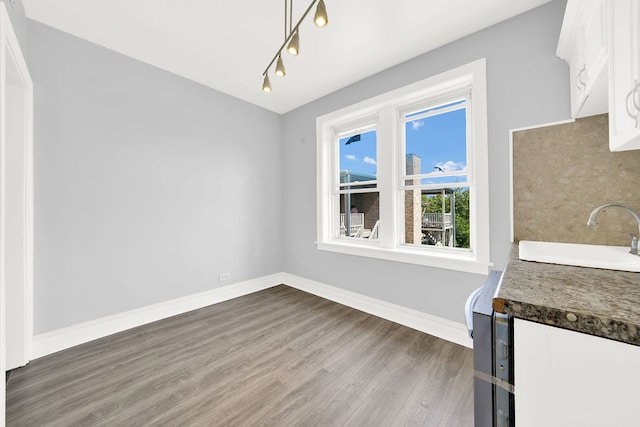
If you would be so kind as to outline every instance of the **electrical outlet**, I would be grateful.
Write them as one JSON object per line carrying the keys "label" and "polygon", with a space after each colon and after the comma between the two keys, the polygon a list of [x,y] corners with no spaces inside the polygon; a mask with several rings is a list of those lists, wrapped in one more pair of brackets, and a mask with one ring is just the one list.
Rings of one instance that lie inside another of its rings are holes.
{"label": "electrical outlet", "polygon": [[228,272],[224,272],[226,273],[220,273],[219,276],[219,280],[220,282],[229,280],[231,278],[231,274]]}

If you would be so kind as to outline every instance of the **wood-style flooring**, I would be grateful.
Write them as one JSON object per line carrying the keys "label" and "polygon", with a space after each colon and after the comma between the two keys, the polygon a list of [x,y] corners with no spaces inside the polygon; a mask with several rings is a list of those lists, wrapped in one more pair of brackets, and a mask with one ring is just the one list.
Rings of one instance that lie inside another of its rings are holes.
{"label": "wood-style flooring", "polygon": [[473,371],[471,350],[400,325],[280,284],[272,288],[123,332],[32,361],[28,366],[13,371],[7,387],[7,426],[13,426],[334,426],[473,426]]}

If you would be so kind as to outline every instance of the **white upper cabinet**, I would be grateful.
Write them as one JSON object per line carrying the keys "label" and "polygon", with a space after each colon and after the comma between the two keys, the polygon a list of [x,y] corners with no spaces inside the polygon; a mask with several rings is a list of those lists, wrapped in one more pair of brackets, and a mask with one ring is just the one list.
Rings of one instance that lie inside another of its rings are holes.
{"label": "white upper cabinet", "polygon": [[604,113],[608,111],[607,88],[608,83],[607,72],[607,56],[608,26],[606,0],[585,0],[573,1],[569,0],[567,6],[557,51],[557,55],[570,64],[571,113],[574,118]]}
{"label": "white upper cabinet", "polygon": [[609,12],[613,25],[611,31],[609,46],[609,55],[610,59],[609,70],[609,130],[610,138],[609,142],[611,151],[620,151],[636,149],[640,149],[640,19],[640,0],[615,0],[609,2]]}
{"label": "white upper cabinet", "polygon": [[584,117],[609,112],[610,151],[640,150],[640,0],[568,0],[556,55],[569,63],[570,73],[571,114],[573,118]]}

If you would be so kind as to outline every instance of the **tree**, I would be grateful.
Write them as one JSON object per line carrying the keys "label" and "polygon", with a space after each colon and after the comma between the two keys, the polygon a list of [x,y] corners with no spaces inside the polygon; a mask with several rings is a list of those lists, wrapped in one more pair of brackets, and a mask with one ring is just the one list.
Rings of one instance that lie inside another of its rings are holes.
{"label": "tree", "polygon": [[456,247],[470,248],[469,203],[469,188],[456,188],[455,193],[455,216],[456,238]]}
{"label": "tree", "polygon": [[[455,200],[455,247],[470,248],[469,207],[469,188],[457,188],[454,190]],[[434,194],[432,195],[422,195],[422,202],[423,212],[428,213],[442,213],[442,194]],[[445,213],[451,213],[449,195],[445,195]]]}

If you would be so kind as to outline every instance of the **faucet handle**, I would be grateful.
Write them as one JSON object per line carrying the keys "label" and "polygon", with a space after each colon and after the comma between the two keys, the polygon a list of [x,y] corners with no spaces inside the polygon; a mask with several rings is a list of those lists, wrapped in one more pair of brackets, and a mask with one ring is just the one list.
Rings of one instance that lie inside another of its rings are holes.
{"label": "faucet handle", "polygon": [[638,250],[638,245],[639,241],[638,236],[635,235],[631,233],[627,234],[631,239],[631,247],[629,253],[636,255],[639,255]]}

